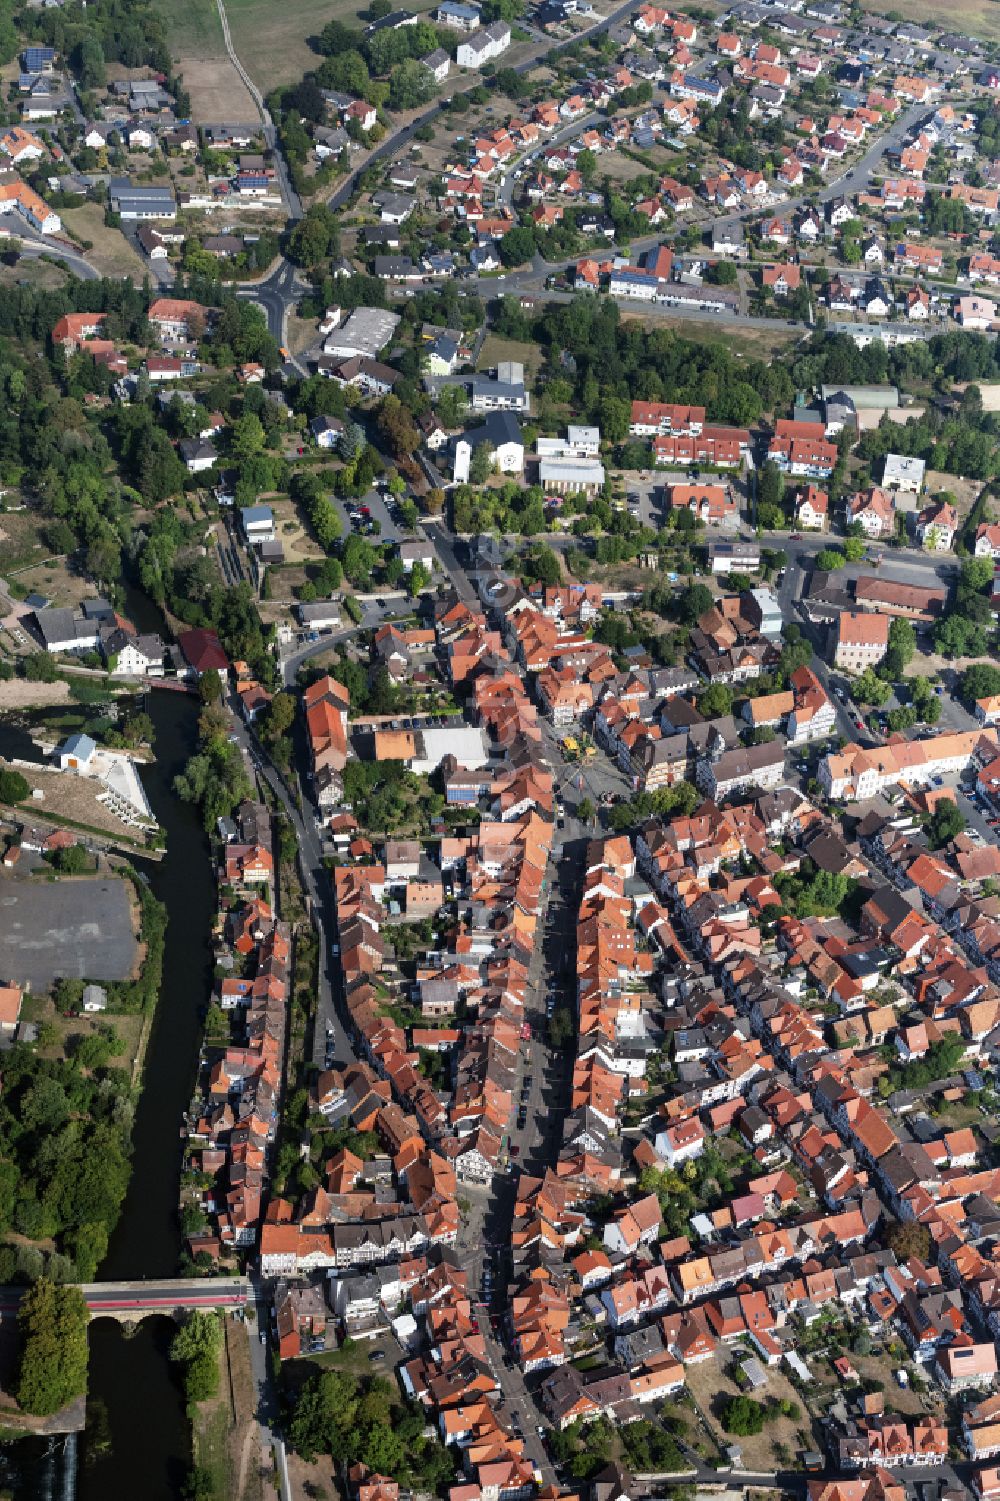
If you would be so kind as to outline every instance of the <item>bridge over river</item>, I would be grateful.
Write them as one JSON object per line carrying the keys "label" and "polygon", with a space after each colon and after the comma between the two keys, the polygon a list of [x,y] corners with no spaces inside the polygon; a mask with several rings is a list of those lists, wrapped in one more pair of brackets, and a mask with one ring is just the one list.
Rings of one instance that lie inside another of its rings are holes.
{"label": "bridge over river", "polygon": [[[252,1289],[248,1278],[205,1278],[128,1281],[78,1285],[86,1300],[92,1319],[111,1318],[124,1325],[136,1324],[151,1316],[178,1318],[194,1310],[236,1310],[244,1308],[252,1299]],[[0,1315],[15,1315],[25,1289],[19,1287],[0,1287]]]}

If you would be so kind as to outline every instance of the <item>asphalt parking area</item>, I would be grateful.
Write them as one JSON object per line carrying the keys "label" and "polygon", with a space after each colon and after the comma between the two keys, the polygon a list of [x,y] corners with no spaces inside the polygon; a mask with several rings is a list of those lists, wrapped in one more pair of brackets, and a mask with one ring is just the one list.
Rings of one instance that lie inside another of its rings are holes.
{"label": "asphalt parking area", "polygon": [[0,878],[0,979],[45,992],[57,978],[67,977],[109,981],[125,979],[131,969],[136,955],[136,941],[132,930],[128,887],[122,879],[64,880],[50,882]]}

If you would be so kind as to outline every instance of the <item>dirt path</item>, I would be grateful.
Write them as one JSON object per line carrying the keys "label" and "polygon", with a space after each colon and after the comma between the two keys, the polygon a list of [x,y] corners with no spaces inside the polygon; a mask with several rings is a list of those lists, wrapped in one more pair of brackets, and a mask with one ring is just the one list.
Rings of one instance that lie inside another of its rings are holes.
{"label": "dirt path", "polygon": [[256,1420],[256,1391],[251,1370],[246,1326],[233,1320],[226,1320],[226,1349],[233,1422],[228,1441],[229,1474],[233,1479],[230,1494],[234,1501],[261,1501],[263,1490],[261,1477],[262,1459],[259,1444],[259,1431]]}

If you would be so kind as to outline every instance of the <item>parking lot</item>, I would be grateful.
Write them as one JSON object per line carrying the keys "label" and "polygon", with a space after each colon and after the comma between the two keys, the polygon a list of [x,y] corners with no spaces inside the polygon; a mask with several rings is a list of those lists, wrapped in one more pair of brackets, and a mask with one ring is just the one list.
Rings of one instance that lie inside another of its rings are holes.
{"label": "parking lot", "polygon": [[67,977],[105,981],[124,980],[133,966],[137,948],[131,918],[129,886],[121,879],[63,880],[49,883],[0,875],[0,974],[17,984],[30,985],[34,991],[46,991],[56,978]]}
{"label": "parking lot", "polygon": [[379,530],[370,534],[372,540],[376,542],[398,542],[403,536],[389,511],[383,492],[374,487],[365,495],[356,501],[347,502],[334,496],[334,502],[343,525],[345,535],[350,534],[353,529],[350,514],[352,510],[367,507],[372,521],[377,522]]}

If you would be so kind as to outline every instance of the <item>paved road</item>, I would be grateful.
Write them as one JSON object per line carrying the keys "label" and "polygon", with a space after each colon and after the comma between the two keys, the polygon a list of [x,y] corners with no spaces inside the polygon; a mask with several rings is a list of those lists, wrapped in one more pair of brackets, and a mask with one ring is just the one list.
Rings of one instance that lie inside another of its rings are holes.
{"label": "paved road", "polygon": [[362,619],[358,627],[352,623],[328,634],[322,635],[314,642],[302,642],[286,655],[279,657],[279,667],[284,685],[289,688],[294,685],[299,668],[312,658],[325,652],[356,635],[359,630],[371,629],[406,609],[405,604],[390,596],[382,596],[386,602],[380,606],[375,598],[361,602]]}
{"label": "paved road", "polygon": [[[77,1284],[93,1316],[119,1312],[131,1315],[137,1311],[170,1312],[181,1309],[240,1308],[247,1303],[250,1293],[250,1284],[246,1278],[237,1277],[215,1280],[178,1278],[165,1280],[92,1284]],[[0,1309],[11,1310],[19,1305],[25,1289],[17,1286],[0,1286]]]}
{"label": "paved road", "polygon": [[247,1322],[251,1370],[257,1396],[256,1415],[260,1431],[262,1456],[274,1453],[285,1484],[281,1496],[291,1501],[291,1491],[288,1487],[283,1442],[277,1431],[280,1420],[280,1407],[270,1369],[270,1340],[269,1305],[263,1285],[255,1280],[253,1286],[256,1320]]}
{"label": "paved road", "polygon": [[[817,191],[799,195],[774,205],[770,212],[784,218],[811,202],[825,203],[839,196],[864,190],[889,148],[898,146],[911,130],[934,112],[925,104],[914,104],[903,112],[884,134],[877,137],[858,161],[839,176],[827,182]],[[711,227],[732,227],[741,222],[760,216],[762,212],[758,205],[736,211],[720,218],[711,220]]]}
{"label": "paved road", "polygon": [[[299,274],[298,269],[282,256],[272,271],[261,281],[241,285],[237,290],[236,296],[258,303],[264,311],[271,335],[284,348],[287,343],[287,315],[302,294],[303,286],[298,283]],[[298,356],[291,356],[290,363],[303,375],[308,373]]]}
{"label": "paved road", "polygon": [[[925,552],[916,548],[892,546],[886,542],[866,542],[867,550],[881,556],[880,575],[910,583],[919,582],[928,587],[956,582],[959,566],[954,554]],[[795,541],[786,532],[761,533],[759,539],[763,546],[783,551],[802,566],[810,565],[817,552],[827,546],[837,547],[839,538],[815,532],[802,535]],[[839,574],[846,580],[871,571],[870,564],[848,564]],[[751,541],[756,534],[746,532],[746,539]]]}
{"label": "paved road", "polygon": [[331,952],[331,937],[336,931],[332,884],[322,864],[322,842],[312,810],[304,798],[302,812],[292,800],[284,780],[266,756],[255,734],[243,721],[234,697],[230,702],[235,721],[232,733],[259,777],[268,784],[295,831],[302,875],[319,939],[319,964],[316,1017],[312,1056],[321,1066],[329,1045],[332,1052],[332,1062],[342,1067],[355,1060],[349,1034],[334,1003],[334,982],[340,984],[340,969]]}
{"label": "paved road", "polygon": [[45,256],[63,263],[71,271],[82,280],[92,280],[99,279],[100,273],[70,246],[61,240],[37,237],[29,230],[19,230],[16,237],[20,242],[19,258],[36,259]]}

